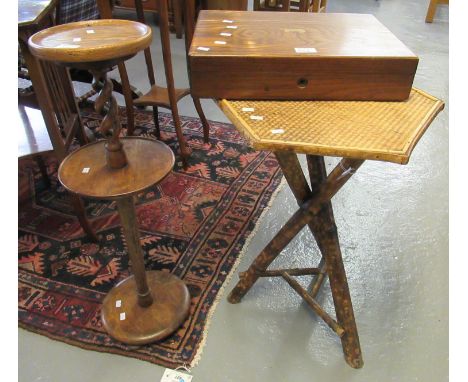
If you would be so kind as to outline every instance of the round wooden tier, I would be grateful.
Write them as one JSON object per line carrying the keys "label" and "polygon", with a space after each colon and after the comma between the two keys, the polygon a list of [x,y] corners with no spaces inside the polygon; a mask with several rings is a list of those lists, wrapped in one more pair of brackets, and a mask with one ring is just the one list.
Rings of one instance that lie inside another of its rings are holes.
{"label": "round wooden tier", "polygon": [[102,310],[102,321],[108,333],[114,338],[127,344],[138,345],[151,343],[163,339],[175,331],[185,320],[189,314],[190,296],[187,288],[184,282],[172,274],[160,271],[147,271],[146,275],[148,286],[153,297],[153,303],[147,307],[141,307],[138,302],[135,279],[132,275],[118,284],[108,293],[104,300]]}
{"label": "round wooden tier", "polygon": [[112,288],[104,300],[102,310],[102,321],[108,333],[114,338],[127,344],[138,345],[150,343],[166,337],[175,331],[184,321],[189,313],[190,297],[188,289],[184,282],[177,277],[168,273],[157,271],[145,272],[144,258],[140,243],[137,218],[132,196],[158,183],[171,172],[175,161],[172,151],[164,143],[147,138],[135,137],[125,137],[121,139],[127,162],[123,168],[113,169],[108,166],[106,160],[106,146],[109,142],[104,140],[86,145],[71,153],[60,165],[58,175],[60,181],[66,189],[73,193],[91,198],[116,200],[133,274]]}
{"label": "round wooden tier", "polygon": [[88,62],[107,62],[130,57],[149,46],[152,39],[152,29],[146,25],[135,21],[111,19],[111,20],[104,19],[75,22],[59,25],[40,31],[29,38],[29,46],[31,51],[35,56],[45,60],[71,64],[80,64]]}
{"label": "round wooden tier", "polygon": [[120,169],[111,169],[106,164],[106,151],[105,146],[107,141],[103,140],[86,145],[71,153],[60,165],[58,175],[60,181],[66,189],[73,193],[86,197],[101,199],[113,199],[136,194],[161,181],[172,170],[175,160],[174,155],[168,146],[161,142],[150,139],[138,137],[123,137],[121,141],[128,160],[128,165]]}

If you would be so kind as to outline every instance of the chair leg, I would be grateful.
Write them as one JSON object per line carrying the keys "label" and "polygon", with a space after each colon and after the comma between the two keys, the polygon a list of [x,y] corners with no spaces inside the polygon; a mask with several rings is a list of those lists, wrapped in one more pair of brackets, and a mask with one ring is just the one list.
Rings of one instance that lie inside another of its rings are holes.
{"label": "chair leg", "polygon": [[203,130],[204,141],[205,143],[209,143],[209,130],[210,128],[208,120],[206,118],[201,105],[200,99],[195,97],[192,97],[196,110],[202,122]]}
{"label": "chair leg", "polygon": [[121,79],[122,85],[123,94],[125,99],[127,119],[127,136],[133,135],[135,127],[134,122],[134,116],[133,103],[132,92],[124,61],[118,64],[118,67]]}
{"label": "chair leg", "polygon": [[180,0],[173,0],[172,3],[172,9],[173,13],[175,30],[176,34],[176,38],[181,39],[182,37],[183,32],[182,15],[182,8],[180,2]]}
{"label": "chair leg", "polygon": [[187,146],[182,130],[180,119],[177,108],[176,102],[171,103],[171,110],[175,129],[177,138],[179,143],[179,147],[183,166],[184,170],[188,168],[188,157],[190,156],[190,152]]}
{"label": "chair leg", "polygon": [[47,168],[41,156],[36,156],[35,158],[36,164],[37,164],[44,182],[44,185],[48,188],[51,186],[50,179],[47,172]]}
{"label": "chair leg", "polygon": [[161,140],[161,135],[159,122],[158,113],[158,108],[157,106],[153,106],[153,118],[156,131],[156,135],[158,140]]}
{"label": "chair leg", "polygon": [[430,0],[428,7],[428,8],[425,21],[427,23],[432,23],[436,10],[438,2],[438,0]]}
{"label": "chair leg", "polygon": [[97,236],[95,232],[92,228],[86,216],[84,206],[82,199],[78,196],[74,194],[70,194],[70,199],[76,214],[81,225],[84,231],[87,235],[91,241],[95,242],[99,241]]}

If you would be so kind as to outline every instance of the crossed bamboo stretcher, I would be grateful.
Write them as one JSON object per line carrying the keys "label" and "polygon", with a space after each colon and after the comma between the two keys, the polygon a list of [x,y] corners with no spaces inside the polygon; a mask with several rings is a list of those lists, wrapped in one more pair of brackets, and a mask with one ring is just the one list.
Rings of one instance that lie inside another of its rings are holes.
{"label": "crossed bamboo stretcher", "polygon": [[[243,297],[260,277],[281,277],[289,284],[341,339],[343,349],[347,363],[354,368],[361,368],[363,363],[360,345],[345,271],[343,263],[331,201],[332,197],[340,190],[362,164],[365,160],[355,159],[342,159],[327,178],[323,156],[306,155],[311,185],[311,189],[301,168],[297,155],[292,152],[274,152],[290,188],[294,195],[300,208],[286,223],[253,262],[246,272],[241,273],[239,281],[228,297],[228,301],[232,303],[239,303]],[[322,258],[317,268],[306,268],[267,270],[267,268],[296,235],[300,232],[305,225],[308,225],[322,254]],[[337,319],[332,318],[318,303],[315,298],[328,274],[333,297]],[[303,275],[316,275],[309,291],[304,289],[292,276],[301,276]]]}

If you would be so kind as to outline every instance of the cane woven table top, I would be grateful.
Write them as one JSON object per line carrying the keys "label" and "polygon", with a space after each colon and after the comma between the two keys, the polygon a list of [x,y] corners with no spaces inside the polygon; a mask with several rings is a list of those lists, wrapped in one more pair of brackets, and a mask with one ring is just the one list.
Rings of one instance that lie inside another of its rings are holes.
{"label": "cane woven table top", "polygon": [[444,108],[444,102],[420,90],[413,88],[408,100],[403,102],[331,101],[239,101],[223,100],[219,102],[221,108],[232,122],[246,137],[256,150],[290,150],[299,153],[387,161],[403,164],[407,163],[414,147],[438,113]]}

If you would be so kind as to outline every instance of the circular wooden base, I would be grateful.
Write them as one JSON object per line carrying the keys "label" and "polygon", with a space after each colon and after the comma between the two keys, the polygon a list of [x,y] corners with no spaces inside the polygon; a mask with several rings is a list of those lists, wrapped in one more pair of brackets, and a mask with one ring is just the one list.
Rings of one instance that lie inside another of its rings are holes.
{"label": "circular wooden base", "polygon": [[162,339],[168,336],[178,329],[185,320],[189,313],[190,297],[188,290],[184,282],[174,275],[159,271],[148,271],[146,275],[149,288],[153,297],[153,302],[150,306],[145,308],[139,306],[136,285],[133,275],[113,287],[104,300],[102,308],[102,320],[105,328],[109,335],[117,340],[127,344],[138,345],[151,343]]}

